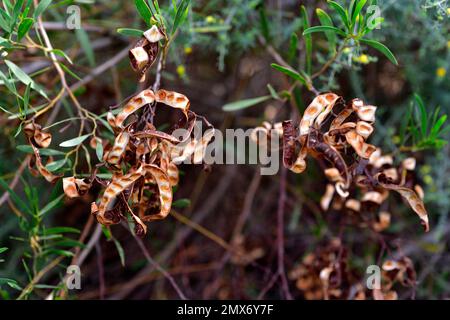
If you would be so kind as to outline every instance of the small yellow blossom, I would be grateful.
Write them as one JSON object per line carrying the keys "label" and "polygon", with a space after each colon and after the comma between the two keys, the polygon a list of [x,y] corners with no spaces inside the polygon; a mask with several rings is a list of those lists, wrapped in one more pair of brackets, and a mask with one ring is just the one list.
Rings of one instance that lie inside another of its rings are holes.
{"label": "small yellow blossom", "polygon": [[346,54],[348,54],[352,51],[351,50],[349,47],[345,47],[347,48],[344,48],[343,52]]}
{"label": "small yellow blossom", "polygon": [[429,175],[425,175],[423,179],[426,184],[429,185],[433,183],[433,178]]}
{"label": "small yellow blossom", "polygon": [[184,49],[184,53],[187,55],[188,55],[192,53],[192,47],[188,46],[187,45]]}
{"label": "small yellow blossom", "polygon": [[394,144],[398,144],[402,141],[401,140],[400,136],[396,135],[394,136],[393,136],[392,140]]}
{"label": "small yellow blossom", "polygon": [[429,174],[431,171],[431,166],[429,165],[423,165],[422,167],[421,165],[420,172],[424,175]]}
{"label": "small yellow blossom", "polygon": [[181,78],[185,76],[186,71],[184,65],[178,65],[176,71],[177,73]]}
{"label": "small yellow blossom", "polygon": [[450,50],[450,41],[447,42],[447,46]]}
{"label": "small yellow blossom", "polygon": [[360,55],[359,57],[355,57],[354,59],[355,61],[360,63],[363,64],[368,64],[370,61],[368,55],[364,54]]}
{"label": "small yellow blossom", "polygon": [[206,20],[207,23],[211,24],[216,22],[216,19],[212,16],[207,16],[205,20]]}
{"label": "small yellow blossom", "polygon": [[445,68],[441,67],[437,69],[436,72],[437,77],[442,78],[444,78],[445,77],[447,72]]}
{"label": "small yellow blossom", "polygon": [[447,11],[447,15],[450,15],[450,8],[447,8],[446,13]]}

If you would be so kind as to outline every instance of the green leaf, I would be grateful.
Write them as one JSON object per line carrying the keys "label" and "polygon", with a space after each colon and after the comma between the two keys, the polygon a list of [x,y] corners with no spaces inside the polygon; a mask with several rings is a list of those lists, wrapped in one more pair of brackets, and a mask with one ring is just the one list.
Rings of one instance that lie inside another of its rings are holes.
{"label": "green leaf", "polygon": [[124,268],[125,264],[125,255],[124,250],[120,243],[117,239],[113,238],[114,243],[118,252],[121,263],[121,264]]}
{"label": "green leaf", "polygon": [[[306,72],[311,75],[312,69],[312,36],[310,35],[305,35],[305,33],[303,33],[303,35],[305,39],[305,50],[306,68]],[[303,23],[303,30],[306,31],[310,26],[308,18],[308,15],[305,6],[301,5],[301,15]]]}
{"label": "green leaf", "polygon": [[235,111],[247,108],[258,104],[267,100],[271,99],[271,95],[266,95],[268,96],[264,96],[253,98],[241,100],[226,104],[221,108],[225,111]]}
{"label": "green leaf", "polygon": [[20,41],[28,32],[32,26],[34,22],[34,19],[30,18],[24,18],[19,25],[18,30],[18,41]]}
{"label": "green leaf", "polygon": [[23,290],[18,284],[16,280],[5,278],[0,278],[0,285],[2,284],[6,284],[12,288],[19,291]]}
{"label": "green leaf", "polygon": [[39,215],[39,216],[43,216],[51,210],[60,204],[61,199],[64,197],[64,194],[62,194],[55,199],[48,203],[45,207],[40,210]]}
{"label": "green leaf", "polygon": [[53,243],[54,246],[67,247],[78,247],[82,248],[86,247],[86,245],[78,241],[66,238],[65,240],[58,241]]}
{"label": "green leaf", "polygon": [[138,12],[144,21],[147,25],[151,26],[151,23],[150,23],[152,16],[150,9],[147,4],[144,0],[135,0],[135,5],[138,11]]}
{"label": "green leaf", "polygon": [[55,234],[70,233],[75,233],[79,234],[81,232],[78,229],[69,227],[55,227],[51,228],[45,229],[45,235]]}
{"label": "green leaf", "polygon": [[327,26],[314,26],[304,30],[303,35],[308,35],[313,33],[322,32],[333,32],[338,34],[342,36],[346,36],[346,33],[339,29],[335,27]]}
{"label": "green leaf", "polygon": [[172,203],[172,207],[179,208],[185,208],[190,206],[191,202],[189,199],[183,198],[184,199],[179,199],[175,201]]}
{"label": "green leaf", "polygon": [[[324,11],[323,10],[318,8],[317,10],[316,8],[316,13],[319,19],[319,20],[323,26],[327,26],[334,27],[331,17]],[[330,52],[333,53],[336,51],[336,35],[334,32],[330,31],[326,31],[325,34],[327,38],[328,39]]]}
{"label": "green leaf", "polygon": [[67,159],[65,158],[60,160],[54,161],[46,165],[46,169],[50,171],[51,172],[53,172],[59,169],[65,165],[67,161]]}
{"label": "green leaf", "polygon": [[13,10],[13,12],[10,23],[11,25],[11,30],[13,30],[17,24],[19,17],[24,1],[25,0],[16,0]]}
{"label": "green leaf", "polygon": [[277,100],[281,100],[281,98],[274,88],[271,86],[273,85],[267,84],[267,87],[273,99]]}
{"label": "green leaf", "polygon": [[272,63],[271,66],[272,67],[277,70],[282,72],[295,80],[299,81],[305,85],[306,87],[308,84],[306,78],[296,71],[282,66],[274,63]]}
{"label": "green leaf", "polygon": [[359,41],[372,47],[385,55],[393,64],[398,65],[398,62],[393,53],[383,44],[377,41],[373,40],[364,39],[360,39]]}
{"label": "green leaf", "polygon": [[350,27],[349,21],[349,17],[347,12],[341,5],[334,1],[328,1],[328,3],[332,9],[333,8],[339,15],[344,25],[348,28]]}
{"label": "green leaf", "polygon": [[54,249],[49,249],[42,252],[42,256],[47,256],[53,254],[60,256],[71,257],[75,256],[74,255],[74,253],[70,251],[66,250]]}
{"label": "green leaf", "polygon": [[8,248],[6,247],[0,247],[0,254],[8,250]]}
{"label": "green leaf", "polygon": [[35,10],[33,14],[34,19],[37,19],[47,8],[50,4],[51,4],[52,0],[40,0],[38,5]]}
{"label": "green leaf", "polygon": [[59,144],[60,147],[72,147],[76,146],[80,144],[84,141],[90,136],[93,134],[87,134],[68,140],[67,140]]}
{"label": "green leaf", "polygon": [[266,41],[266,42],[270,42],[270,32],[269,25],[265,8],[266,7],[262,6],[261,7],[259,10],[260,25],[261,31]]}
{"label": "green leaf", "polygon": [[72,71],[66,66],[62,63],[59,63],[58,61],[58,63],[65,72],[66,72],[76,79],[80,81],[82,80],[79,76]]}
{"label": "green leaf", "polygon": [[441,128],[446,121],[447,119],[447,115],[442,115],[437,122],[436,122],[431,130],[430,136],[433,138],[437,137]]}
{"label": "green leaf", "polygon": [[428,131],[428,121],[427,112],[424,103],[422,99],[418,94],[414,94],[414,97],[417,105],[419,109],[420,114],[421,130],[422,135],[425,137]]}
{"label": "green leaf", "polygon": [[9,186],[1,177],[0,180],[0,186],[4,189],[9,193],[11,199],[19,206],[22,211],[26,212],[31,215],[33,212],[27,204],[27,203],[20,198]]}
{"label": "green leaf", "polygon": [[296,33],[294,32],[291,34],[289,47],[288,54],[288,63],[292,64],[294,62],[294,58],[296,57],[298,46],[298,38]]}
{"label": "green leaf", "polygon": [[64,58],[71,64],[73,64],[73,63],[69,56],[63,51],[59,49],[53,49],[50,51],[57,55]]}
{"label": "green leaf", "polygon": [[101,142],[102,141],[97,140],[96,142],[96,146],[95,151],[96,151],[96,155],[100,162],[104,161],[103,160],[103,152],[104,154],[103,146]]}
{"label": "green leaf", "polygon": [[22,69],[12,62],[8,60],[4,60],[9,69],[17,78],[20,81],[26,85],[30,85],[32,89],[38,92],[43,96],[48,99],[47,95],[41,87],[34,82],[32,78],[27,75]]}
{"label": "green leaf", "polygon": [[181,24],[182,24],[186,17],[188,12],[188,7],[190,3],[190,0],[181,0],[177,8],[173,25],[171,33],[173,35],[179,26]]}
{"label": "green leaf", "polygon": [[138,29],[126,28],[121,28],[117,29],[117,32],[121,34],[126,36],[137,37],[142,37],[144,31]]}
{"label": "green leaf", "polygon": [[81,47],[83,50],[86,56],[91,67],[95,66],[95,57],[93,49],[90,41],[89,36],[85,30],[83,29],[76,29],[75,32],[77,38],[80,43]]}
{"label": "green leaf", "polygon": [[367,1],[368,0],[359,0],[356,5],[352,14],[352,18],[351,22],[353,27],[356,23],[356,20],[362,9],[365,5]]}
{"label": "green leaf", "polygon": [[[38,149],[40,154],[46,156],[50,156],[65,155],[65,153],[57,150],[45,148]],[[33,154],[34,153],[33,148],[29,145],[19,145],[15,148],[18,150],[22,152]]]}

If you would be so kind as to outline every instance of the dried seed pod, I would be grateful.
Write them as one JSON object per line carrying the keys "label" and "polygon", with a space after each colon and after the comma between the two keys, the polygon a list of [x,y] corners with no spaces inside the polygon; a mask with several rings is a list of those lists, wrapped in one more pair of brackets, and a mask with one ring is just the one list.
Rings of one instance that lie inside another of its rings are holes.
{"label": "dried seed pod", "polygon": [[157,214],[147,216],[140,213],[140,218],[144,221],[150,221],[163,219],[170,213],[172,201],[172,190],[169,179],[165,172],[156,166],[152,165],[145,165],[144,169],[146,174],[146,175],[150,175],[154,178],[156,183],[158,187],[160,204],[160,212]]}
{"label": "dried seed pod", "polygon": [[353,109],[361,120],[368,122],[375,122],[375,117],[376,109],[378,109],[374,106],[364,105],[363,101],[359,99],[354,99],[352,102],[352,107]]}
{"label": "dried seed pod", "polygon": [[168,91],[161,89],[156,92],[155,98],[156,96],[156,101],[167,105],[173,108],[179,109],[182,110],[186,117],[189,109],[190,103],[188,98],[184,95],[176,92]]}
{"label": "dried seed pod", "polygon": [[362,202],[366,202],[367,201],[375,203],[379,205],[381,205],[382,204],[384,200],[382,195],[380,192],[374,191],[369,191],[364,193],[361,199]]}
{"label": "dried seed pod", "polygon": [[62,175],[55,175],[52,173],[47,169],[45,167],[42,163],[42,161],[40,155],[39,150],[32,142],[29,138],[29,142],[33,150],[35,157],[35,163],[37,168],[39,172],[47,181],[51,183],[55,183],[58,179],[62,177]]}
{"label": "dried seed pod", "polygon": [[373,130],[374,130],[372,125],[364,121],[358,121],[356,125],[356,133],[366,139],[372,134]]}
{"label": "dried seed pod", "polygon": [[388,212],[383,211],[381,212],[380,212],[378,217],[379,221],[373,223],[373,227],[376,232],[380,232],[386,229],[390,226],[391,216],[392,215]]}
{"label": "dried seed pod", "polygon": [[141,108],[146,105],[153,103],[155,100],[155,96],[152,90],[148,89],[144,90],[137,95],[130,99],[130,100],[116,117],[115,120],[115,126],[123,129],[123,124],[127,117]]}
{"label": "dried seed pod", "polygon": [[364,142],[364,138],[358,134],[355,130],[354,130],[347,132],[345,135],[347,142],[352,146],[355,151],[360,157],[365,159],[369,159],[372,153],[375,152],[376,148],[375,146],[368,144]]}
{"label": "dried seed pod", "polygon": [[70,198],[74,198],[79,197],[85,194],[90,189],[91,185],[91,183],[86,182],[85,179],[77,179],[74,177],[65,177],[67,178],[63,178],[63,189],[65,194]]}
{"label": "dried seed pod", "polygon": [[345,203],[345,207],[356,212],[359,212],[361,208],[361,202],[355,199],[348,199]]}
{"label": "dried seed pod", "polygon": [[323,112],[325,113],[320,117],[317,124],[320,125],[326,117],[331,111],[332,108],[339,97],[332,93],[326,93],[328,94],[323,94],[316,97],[306,109],[300,123],[300,136],[308,134],[310,130],[310,128],[314,123],[317,117]]}
{"label": "dried seed pod", "polygon": [[129,54],[130,59],[131,63],[132,66],[135,71],[142,72],[146,67],[149,63],[149,56],[146,50],[142,47],[138,47],[130,49]]}
{"label": "dried seed pod", "polygon": [[320,201],[320,205],[322,209],[322,210],[327,211],[329,207],[333,197],[335,191],[335,187],[331,184],[327,184],[326,189],[326,190]]}
{"label": "dried seed pod", "polygon": [[324,170],[325,177],[326,176],[330,181],[334,182],[343,181],[343,179],[337,168],[328,168]]}
{"label": "dried seed pod", "polygon": [[406,187],[400,186],[392,183],[389,178],[382,173],[381,173],[374,176],[374,177],[382,187],[389,190],[393,190],[397,192],[405,199],[406,199],[411,208],[415,211],[421,220],[423,226],[426,232],[430,231],[429,230],[429,221],[427,212],[424,206],[423,202],[417,194],[413,190]]}
{"label": "dried seed pod", "polygon": [[118,164],[123,157],[130,138],[130,134],[126,131],[122,131],[116,138],[113,146],[111,150],[109,151],[108,156],[106,161],[111,164]]}
{"label": "dried seed pod", "polygon": [[155,43],[165,38],[165,36],[163,32],[155,25],[152,26],[152,27],[143,33],[143,36],[151,43]]}

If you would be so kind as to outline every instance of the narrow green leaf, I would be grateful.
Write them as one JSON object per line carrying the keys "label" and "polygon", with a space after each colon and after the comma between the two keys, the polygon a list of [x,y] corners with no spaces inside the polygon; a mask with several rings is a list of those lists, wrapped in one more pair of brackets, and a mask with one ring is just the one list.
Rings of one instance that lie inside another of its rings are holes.
{"label": "narrow green leaf", "polygon": [[103,160],[103,152],[104,154],[103,146],[101,142],[102,141],[97,140],[95,151],[96,151],[96,155],[99,161],[102,162]]}
{"label": "narrow green leaf", "polygon": [[261,32],[264,37],[266,41],[266,42],[270,42],[270,30],[268,21],[266,11],[264,6],[261,6],[260,10],[259,8],[259,16]]}
{"label": "narrow green leaf", "polygon": [[[65,153],[57,150],[45,148],[40,148],[42,149],[39,149],[40,154],[46,156],[50,156],[65,155]],[[15,148],[18,150],[22,152],[33,154],[33,148],[29,145],[19,145]]]}
{"label": "narrow green leaf", "polygon": [[182,24],[186,17],[188,12],[188,8],[190,3],[190,0],[180,0],[179,4],[177,8],[171,33],[173,35],[179,26],[180,25]]}
{"label": "narrow green leaf", "polygon": [[144,0],[135,0],[135,5],[138,11],[138,12],[146,24],[150,26],[151,24],[150,22],[152,17],[152,13],[151,13],[150,9],[147,4]]}
{"label": "narrow green leaf", "polygon": [[65,59],[71,64],[73,64],[73,63],[69,56],[63,51],[59,49],[53,49],[50,51],[57,55],[64,58]]}
{"label": "narrow green leaf", "polygon": [[121,28],[117,29],[117,32],[121,34],[126,36],[137,37],[142,37],[144,31],[138,29],[126,28]]}
{"label": "narrow green leaf", "polygon": [[118,252],[121,263],[121,264],[124,268],[125,264],[125,255],[124,250],[120,243],[117,239],[113,238],[114,243]]}
{"label": "narrow green leaf", "polygon": [[45,11],[50,4],[51,4],[52,0],[40,0],[38,5],[35,10],[33,14],[33,18],[36,19]]}
{"label": "narrow green leaf", "polygon": [[4,60],[9,69],[17,78],[20,81],[26,85],[30,85],[32,89],[38,92],[43,96],[48,99],[47,95],[41,87],[34,82],[32,78],[27,75],[22,69],[12,62],[8,60]]}
{"label": "narrow green leaf", "polygon": [[330,32],[330,31],[338,34],[342,36],[346,36],[346,33],[339,29],[335,27],[327,26],[315,26],[307,29],[303,32],[303,35],[308,35],[313,33],[322,32]]}
{"label": "narrow green leaf", "polygon": [[63,142],[58,145],[61,147],[72,147],[76,146],[80,144],[93,134],[86,134]]}
{"label": "narrow green leaf", "polygon": [[20,41],[28,32],[32,26],[34,22],[34,19],[30,18],[24,18],[19,25],[18,30],[18,41]]}
{"label": "narrow green leaf", "polygon": [[357,18],[360,13],[362,9],[365,5],[367,1],[368,0],[358,0],[354,9],[352,13],[352,18],[351,22],[353,27],[356,23]]}
{"label": "narrow green leaf", "polygon": [[291,64],[293,63],[295,58],[297,54],[298,44],[298,37],[296,33],[294,32],[291,34],[289,47],[288,54],[288,63]]}
{"label": "narrow green leaf", "polygon": [[[312,70],[312,36],[308,34],[303,33],[303,34],[305,41],[305,52],[306,66],[306,70],[307,74],[311,74]],[[303,30],[306,31],[310,26],[307,12],[305,6],[301,5],[301,15],[303,23]]]}
{"label": "narrow green leaf", "polygon": [[271,86],[273,85],[267,84],[267,87],[273,99],[280,100],[281,100],[281,98],[274,88]]}
{"label": "narrow green leaf", "polygon": [[33,213],[32,211],[25,201],[22,200],[9,186],[1,177],[0,179],[0,186],[4,189],[9,193],[11,199],[19,206],[21,210],[28,213],[28,214],[32,214]]}
{"label": "narrow green leaf", "polygon": [[40,210],[39,215],[39,216],[43,216],[51,210],[53,209],[60,204],[61,200],[64,196],[64,194],[61,194],[60,196],[48,203],[45,207]]}
{"label": "narrow green leaf", "polygon": [[55,227],[46,229],[45,230],[44,234],[47,235],[54,234],[71,233],[75,233],[79,234],[81,232],[78,229],[69,227]]}
{"label": "narrow green leaf", "polygon": [[441,128],[443,126],[447,119],[447,115],[442,115],[437,122],[436,122],[431,130],[430,137],[434,138],[438,136]]}
{"label": "narrow green leaf", "polygon": [[[316,8],[316,13],[319,19],[319,20],[323,26],[327,26],[334,27],[331,17],[324,11],[323,10],[318,8],[317,10]],[[325,34],[327,38],[328,39],[330,52],[333,53],[336,51],[336,35],[334,32],[330,31],[326,31]]]}
{"label": "narrow green leaf", "polygon": [[328,3],[332,9],[333,8],[339,15],[344,25],[348,28],[350,27],[349,21],[349,17],[347,12],[341,5],[334,1],[328,1]]}
{"label": "narrow green leaf", "polygon": [[0,254],[8,250],[8,248],[6,247],[0,247]]}
{"label": "narrow green leaf", "polygon": [[56,171],[62,167],[66,164],[67,160],[66,158],[60,160],[54,161],[46,165],[46,169],[52,172]]}
{"label": "narrow green leaf", "polygon": [[359,41],[372,47],[385,55],[393,64],[398,65],[398,62],[394,55],[389,49],[388,47],[387,47],[383,44],[377,41],[373,40],[364,39],[360,39]]}
{"label": "narrow green leaf", "polygon": [[247,108],[253,106],[270,99],[272,97],[269,95],[265,96],[263,96],[255,98],[246,99],[237,101],[224,105],[222,109],[225,111],[235,111]]}
{"label": "narrow green leaf", "polygon": [[82,48],[91,67],[95,66],[95,57],[93,49],[90,41],[89,36],[85,30],[83,29],[76,29],[75,32],[77,38],[80,43],[81,47]]}
{"label": "narrow green leaf", "polygon": [[0,278],[0,284],[6,284],[12,288],[19,291],[23,290],[18,284],[16,280],[5,278]]}
{"label": "narrow green leaf", "polygon": [[271,66],[272,67],[277,70],[287,75],[293,79],[301,82],[302,83],[306,86],[308,85],[306,78],[296,71],[282,66],[274,63],[272,63]]}
{"label": "narrow green leaf", "polygon": [[427,112],[424,103],[422,99],[418,94],[414,94],[414,97],[417,105],[419,109],[420,115],[420,124],[422,136],[424,137],[427,135],[428,129]]}
{"label": "narrow green leaf", "polygon": [[191,202],[189,199],[183,198],[184,199],[179,199],[175,201],[172,203],[172,207],[177,208],[185,208],[190,206]]}

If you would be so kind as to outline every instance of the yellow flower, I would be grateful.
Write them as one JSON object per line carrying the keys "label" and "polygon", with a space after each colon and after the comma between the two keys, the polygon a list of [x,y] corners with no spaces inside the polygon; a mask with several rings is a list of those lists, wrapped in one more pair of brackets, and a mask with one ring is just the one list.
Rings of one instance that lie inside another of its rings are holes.
{"label": "yellow flower", "polygon": [[355,61],[360,63],[363,64],[368,64],[370,61],[368,55],[364,54],[360,55],[359,57],[355,57],[354,59]]}
{"label": "yellow flower", "polygon": [[186,46],[184,49],[184,53],[187,55],[191,54],[192,52],[192,48],[190,46]]}
{"label": "yellow flower", "polygon": [[449,16],[450,14],[450,8],[446,8],[448,9],[446,11]]}
{"label": "yellow flower", "polygon": [[447,72],[445,68],[441,67],[437,69],[436,72],[437,77],[442,78],[444,78],[445,77]]}
{"label": "yellow flower", "polygon": [[450,50],[450,41],[447,42],[447,46]]}
{"label": "yellow flower", "polygon": [[433,178],[429,175],[425,175],[423,179],[426,184],[429,185],[433,183]]}
{"label": "yellow flower", "polygon": [[348,54],[352,51],[351,50],[349,47],[345,47],[347,48],[344,48],[343,52],[346,54]]}
{"label": "yellow flower", "polygon": [[217,20],[212,16],[207,16],[205,20],[206,20],[207,23],[211,24],[215,22]]}
{"label": "yellow flower", "polygon": [[185,76],[185,72],[186,72],[184,65],[178,65],[176,71],[177,73],[181,78]]}

